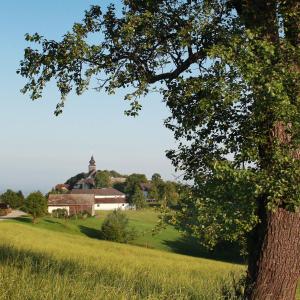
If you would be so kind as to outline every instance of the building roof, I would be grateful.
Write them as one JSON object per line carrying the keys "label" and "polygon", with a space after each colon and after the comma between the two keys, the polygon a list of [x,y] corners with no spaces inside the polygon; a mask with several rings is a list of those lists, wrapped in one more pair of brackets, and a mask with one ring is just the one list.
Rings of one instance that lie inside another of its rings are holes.
{"label": "building roof", "polygon": [[48,200],[48,204],[49,206],[62,205],[93,205],[94,203],[94,195],[90,194],[50,194]]}
{"label": "building roof", "polygon": [[118,197],[120,198],[95,198],[95,204],[108,203],[127,203],[126,198],[122,198]]}
{"label": "building roof", "polygon": [[125,194],[113,188],[102,188],[100,189],[75,189],[71,190],[70,194],[92,194],[96,196],[124,196]]}

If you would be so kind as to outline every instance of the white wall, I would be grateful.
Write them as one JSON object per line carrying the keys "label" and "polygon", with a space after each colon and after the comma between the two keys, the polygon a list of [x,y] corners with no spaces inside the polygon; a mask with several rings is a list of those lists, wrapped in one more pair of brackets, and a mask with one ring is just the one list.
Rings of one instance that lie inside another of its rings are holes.
{"label": "white wall", "polygon": [[117,209],[126,210],[131,208],[129,203],[100,203],[98,204],[94,204],[94,209],[97,210],[115,210]]}
{"label": "white wall", "polygon": [[53,210],[60,209],[66,209],[68,212],[68,216],[69,214],[69,206],[48,206],[48,212],[51,213],[52,213]]}
{"label": "white wall", "polygon": [[95,195],[95,199],[108,198],[115,198],[113,199],[118,198],[123,198],[121,199],[125,198],[125,195],[106,195],[108,196],[100,195]]}

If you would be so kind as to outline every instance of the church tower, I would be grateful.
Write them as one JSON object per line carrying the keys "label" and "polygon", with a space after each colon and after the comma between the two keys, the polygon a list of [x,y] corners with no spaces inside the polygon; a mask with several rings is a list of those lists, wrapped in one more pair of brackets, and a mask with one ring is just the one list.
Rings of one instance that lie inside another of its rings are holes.
{"label": "church tower", "polygon": [[92,154],[91,160],[90,158],[88,169],[89,171],[89,173],[93,171],[96,171],[96,163]]}

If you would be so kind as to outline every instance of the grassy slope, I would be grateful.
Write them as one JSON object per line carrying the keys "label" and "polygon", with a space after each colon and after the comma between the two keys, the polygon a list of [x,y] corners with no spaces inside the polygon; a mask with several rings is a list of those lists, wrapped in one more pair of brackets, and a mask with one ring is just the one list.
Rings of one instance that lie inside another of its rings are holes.
{"label": "grassy slope", "polygon": [[[171,297],[184,298],[207,299],[218,294],[218,284],[216,280],[232,270],[240,270],[244,267],[239,266],[167,253],[126,245],[122,245],[91,239],[86,237],[98,238],[101,224],[107,213],[101,212],[100,217],[83,220],[70,220],[66,221],[50,218],[43,218],[38,224],[33,225],[28,218],[15,221],[0,222],[0,241],[6,241],[10,244],[20,246],[24,250],[32,249],[33,253],[20,252],[29,258],[26,264],[22,259],[14,261],[17,266],[12,266],[11,262],[6,265],[7,259],[3,259],[0,247],[0,290],[7,285],[12,285],[7,295],[0,295],[0,299],[26,299],[23,292],[20,296],[11,292],[16,293],[19,289],[27,291],[29,299],[105,299],[127,299],[130,294],[130,299],[149,297],[154,299]],[[127,212],[131,225],[135,226],[142,234],[133,243],[170,252],[188,250],[194,254],[200,255],[204,254],[193,244],[187,245],[179,242],[181,236],[177,231],[170,227],[153,237],[151,231],[157,222],[157,213],[152,210]],[[67,256],[79,263],[77,272],[73,277],[54,269],[48,269],[49,265],[63,265],[62,262]],[[98,272],[93,269],[93,276],[86,278],[80,274],[90,274],[88,270],[90,265],[98,264],[98,260],[102,262],[98,266],[102,275],[97,280]],[[44,253],[43,263],[37,265],[37,270],[32,270],[32,259],[35,260],[36,253]],[[145,279],[150,285],[139,282],[140,274],[145,274]],[[23,278],[15,285],[14,276]],[[121,280],[114,278],[114,273],[121,274]],[[56,298],[49,295],[45,296],[47,288]],[[73,289],[67,287],[69,281],[73,282]],[[31,286],[40,287],[35,292],[30,288]],[[300,299],[300,290],[298,289],[297,299]],[[52,261],[52,253],[55,253],[55,260]],[[43,276],[38,276],[42,268]],[[176,283],[177,289],[170,286]],[[165,292],[157,292],[161,289]],[[23,255],[13,255],[18,257]],[[120,254],[122,258],[120,263]]]}
{"label": "grassy slope", "polygon": [[91,239],[84,236],[55,231],[9,222],[0,222],[0,288],[1,292],[0,299],[141,299],[219,299],[220,278],[231,271],[240,271],[243,267],[237,265],[190,257],[161,251]]}
{"label": "grassy slope", "polygon": [[[148,210],[130,211],[125,211],[130,221],[130,225],[137,229],[139,236],[131,243],[144,247],[158,249],[166,251],[184,254],[202,257],[206,257],[230,261],[236,261],[234,253],[219,253],[208,253],[203,249],[200,248],[195,242],[183,240],[180,233],[176,230],[169,226],[156,235],[152,236],[152,230],[157,223],[158,217],[158,213],[153,209],[146,209]],[[38,224],[32,225],[30,218],[21,218],[16,222],[22,222],[27,225],[50,230],[55,231],[81,235],[93,238],[99,238],[99,230],[104,219],[109,212],[101,212],[97,218],[89,218],[85,220],[68,220],[66,221],[49,217],[41,219]]]}

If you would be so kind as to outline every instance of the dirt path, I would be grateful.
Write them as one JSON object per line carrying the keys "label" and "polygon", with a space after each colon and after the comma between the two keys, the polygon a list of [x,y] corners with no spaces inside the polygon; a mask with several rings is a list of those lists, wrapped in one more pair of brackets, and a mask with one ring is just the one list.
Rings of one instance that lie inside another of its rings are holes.
{"label": "dirt path", "polygon": [[6,216],[4,216],[0,217],[0,221],[3,220],[16,218],[21,216],[26,215],[26,213],[20,210],[14,210]]}

